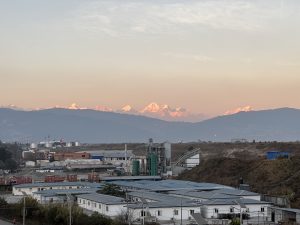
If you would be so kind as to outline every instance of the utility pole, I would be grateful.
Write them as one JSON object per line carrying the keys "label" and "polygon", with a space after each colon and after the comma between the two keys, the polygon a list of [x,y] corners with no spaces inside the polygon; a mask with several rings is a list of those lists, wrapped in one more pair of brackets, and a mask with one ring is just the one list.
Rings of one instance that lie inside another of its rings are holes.
{"label": "utility pole", "polygon": [[71,201],[72,199],[70,195],[71,194],[66,194],[68,202],[69,212],[69,225],[72,225],[72,205]]}
{"label": "utility pole", "polygon": [[126,201],[127,215],[127,219],[128,225],[131,225],[131,219],[129,214],[128,201],[128,192],[126,188],[125,193],[126,197]]}
{"label": "utility pole", "polygon": [[182,218],[183,220],[182,215],[182,198],[181,200],[181,221],[180,225],[182,225]]}
{"label": "utility pole", "polygon": [[23,191],[21,191],[24,197],[23,198],[23,223],[21,224],[25,225],[26,210],[26,201],[27,193]]}
{"label": "utility pole", "polygon": [[26,207],[26,196],[24,196],[23,199],[23,225],[25,225],[25,221]]}
{"label": "utility pole", "polygon": [[125,174],[128,175],[127,166],[127,144],[125,144]]}
{"label": "utility pole", "polygon": [[242,206],[240,204],[240,225],[244,224],[243,223],[242,218]]}

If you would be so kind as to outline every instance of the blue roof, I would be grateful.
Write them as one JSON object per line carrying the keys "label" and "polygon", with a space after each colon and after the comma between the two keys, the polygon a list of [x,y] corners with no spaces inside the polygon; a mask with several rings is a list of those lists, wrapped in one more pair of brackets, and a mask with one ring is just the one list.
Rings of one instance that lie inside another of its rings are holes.
{"label": "blue roof", "polygon": [[[205,205],[239,205],[236,200],[232,199],[217,199],[213,200],[204,201],[200,204]],[[255,199],[249,199],[241,198],[237,200],[239,201],[239,202],[246,205],[255,204],[259,204],[259,205],[263,204],[267,204],[270,205],[271,203],[263,201],[253,200]]]}
{"label": "blue roof", "polygon": [[217,184],[209,183],[200,183],[188,181],[178,180],[165,180],[157,181],[145,180],[142,180],[138,181],[115,181],[111,182],[113,183],[124,188],[139,190],[160,191],[166,191],[187,190],[215,190],[227,188],[230,189],[234,189],[231,187]]}

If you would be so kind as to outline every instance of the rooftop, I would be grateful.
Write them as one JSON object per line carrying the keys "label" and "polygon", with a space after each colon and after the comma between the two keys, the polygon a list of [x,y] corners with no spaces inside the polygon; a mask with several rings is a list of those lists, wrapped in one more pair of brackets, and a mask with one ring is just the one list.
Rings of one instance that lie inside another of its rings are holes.
{"label": "rooftop", "polygon": [[95,193],[90,193],[92,194],[88,194],[80,195],[78,198],[84,199],[100,203],[103,203],[108,205],[121,204],[125,204],[125,199],[120,197],[116,197],[114,196],[101,194]]}
{"label": "rooftop", "polygon": [[124,188],[126,188],[134,190],[139,190],[160,191],[167,191],[188,190],[209,190],[228,189],[234,189],[231,187],[217,184],[209,183],[198,183],[189,181],[177,180],[164,180],[158,181],[144,180],[140,180],[138,181],[115,181],[111,182],[113,183]]}
{"label": "rooftop", "polygon": [[50,187],[67,186],[77,186],[85,188],[99,188],[103,186],[104,185],[99,183],[81,182],[57,182],[51,183],[42,182],[38,183],[32,183],[16,185],[15,184],[14,188],[25,188],[42,187]]}
{"label": "rooftop", "polygon": [[[93,150],[89,151],[82,151],[88,153],[92,156],[100,156],[108,158],[124,158],[125,156],[125,150],[98,150],[92,151]],[[127,157],[134,157],[134,153],[133,155],[132,150],[127,150]]]}
{"label": "rooftop", "polygon": [[121,181],[125,180],[123,181],[138,180],[161,180],[161,177],[159,176],[114,176],[112,177],[102,177],[101,180],[104,181]]}
{"label": "rooftop", "polygon": [[266,204],[270,205],[271,203],[263,201],[253,200],[255,199],[249,199],[241,198],[239,199],[219,199],[204,201],[200,204],[205,205],[238,205],[240,204],[238,203],[247,205],[262,204]]}
{"label": "rooftop", "polygon": [[64,190],[58,189],[45,190],[36,192],[33,193],[36,194],[40,195],[44,197],[61,196],[66,196],[67,194],[74,195],[78,195],[92,193],[96,193],[97,189],[98,190],[100,189],[90,188],[82,188],[78,189],[68,189]]}

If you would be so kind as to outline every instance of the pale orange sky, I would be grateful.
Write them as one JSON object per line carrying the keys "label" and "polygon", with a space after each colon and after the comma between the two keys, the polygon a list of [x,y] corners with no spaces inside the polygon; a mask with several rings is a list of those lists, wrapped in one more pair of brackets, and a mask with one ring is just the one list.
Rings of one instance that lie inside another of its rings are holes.
{"label": "pale orange sky", "polygon": [[81,0],[71,1],[66,0],[42,2],[37,0],[29,0],[23,3],[10,1],[0,2],[0,74],[1,78],[0,105],[12,104],[28,108],[43,108],[57,105],[66,106],[74,102],[82,106],[92,107],[98,105],[103,105],[113,108],[119,108],[126,104],[141,108],[150,102],[166,103],[174,107],[181,106],[195,112],[216,115],[237,107],[249,105],[256,109],[284,107],[293,107],[300,108],[300,103],[297,98],[300,94],[300,2],[296,0],[268,0],[264,1],[246,0],[213,1],[209,0],[186,1],[182,0],[162,1]]}

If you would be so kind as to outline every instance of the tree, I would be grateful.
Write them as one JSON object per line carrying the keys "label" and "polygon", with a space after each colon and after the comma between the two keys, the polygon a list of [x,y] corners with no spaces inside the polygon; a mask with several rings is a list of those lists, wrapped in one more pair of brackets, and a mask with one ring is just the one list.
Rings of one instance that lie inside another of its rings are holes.
{"label": "tree", "polygon": [[[25,197],[25,201],[26,216],[27,218],[31,218],[40,213],[39,211],[40,211],[39,205],[36,199],[35,199],[31,197]],[[20,213],[20,216],[23,216],[24,200],[24,199],[21,199],[19,203],[16,206],[17,211]]]}
{"label": "tree", "polygon": [[8,206],[8,204],[6,200],[2,197],[0,197],[0,208],[3,208]]}
{"label": "tree", "polygon": [[99,214],[100,213],[94,213],[89,217],[88,221],[90,222],[87,224],[92,225],[110,225],[112,224],[112,220],[109,218]]}
{"label": "tree", "polygon": [[9,160],[8,158],[5,162],[5,168],[9,170],[16,170],[18,166],[16,161],[15,160],[10,158]]}
{"label": "tree", "polygon": [[118,185],[112,184],[105,184],[103,188],[102,189],[98,191],[98,193],[103,194],[115,196],[120,197],[125,197],[125,192],[121,190],[121,189]]}
{"label": "tree", "polygon": [[240,220],[237,218],[233,218],[230,223],[230,225],[240,225]]}

